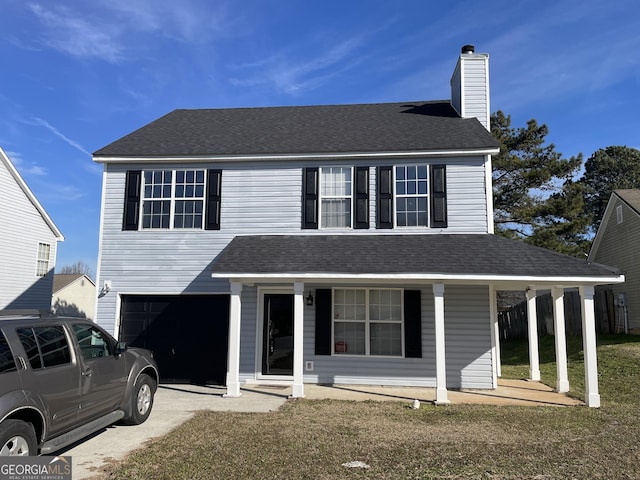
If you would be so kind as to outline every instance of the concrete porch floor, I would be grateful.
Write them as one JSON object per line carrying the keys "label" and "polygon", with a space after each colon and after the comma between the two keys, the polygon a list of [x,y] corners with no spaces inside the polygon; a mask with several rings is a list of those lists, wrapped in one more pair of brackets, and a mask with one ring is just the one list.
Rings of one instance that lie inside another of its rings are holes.
{"label": "concrete porch floor", "polygon": [[[448,397],[451,404],[521,405],[528,406],[568,406],[585,405],[582,401],[570,397],[563,393],[559,393],[539,382],[523,380],[500,379],[496,390],[449,390]],[[326,385],[304,384],[305,399],[330,399],[363,401],[367,400],[411,402],[415,399],[425,403],[433,403],[435,399],[435,388],[356,385]],[[289,396],[291,392],[291,386],[245,385],[241,389],[281,396]]]}

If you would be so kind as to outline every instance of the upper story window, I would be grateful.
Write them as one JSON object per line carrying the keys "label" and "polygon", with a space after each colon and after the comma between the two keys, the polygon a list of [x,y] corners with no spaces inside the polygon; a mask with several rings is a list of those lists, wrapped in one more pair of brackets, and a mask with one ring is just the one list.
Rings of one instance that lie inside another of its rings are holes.
{"label": "upper story window", "polygon": [[50,256],[51,250],[51,246],[52,245],[40,242],[38,245],[37,255],[36,276],[41,277],[46,276],[49,271]]}
{"label": "upper story window", "polygon": [[127,171],[125,201],[123,217],[123,230],[154,229],[197,229],[216,230],[220,229],[221,198],[221,170],[189,169],[178,169],[174,170],[161,170]]}
{"label": "upper story window", "polygon": [[203,225],[203,218],[205,195],[205,170],[153,170],[144,172],[143,176],[142,221],[142,229],[191,228],[201,229]]}
{"label": "upper story window", "polygon": [[302,228],[306,229],[331,228],[347,228],[364,229],[369,228],[369,167],[323,167],[321,168],[305,168],[303,174],[303,189]]}
{"label": "upper story window", "polygon": [[344,228],[363,229],[370,229],[370,193],[375,194],[375,229],[386,229],[413,227],[445,228],[448,226],[447,215],[446,166],[442,165],[412,164],[378,167],[375,171],[375,188],[370,192],[370,176],[374,171],[369,167],[324,167],[303,169],[302,229]]}
{"label": "upper story window", "polygon": [[377,228],[390,229],[398,227],[416,227],[447,228],[446,169],[445,165],[399,165],[394,167],[377,167]]}
{"label": "upper story window", "polygon": [[347,167],[329,167],[320,169],[320,208],[321,228],[350,228],[352,224],[352,169]]}
{"label": "upper story window", "polygon": [[395,213],[396,225],[400,227],[405,226],[428,226],[428,169],[426,165],[413,166],[396,166],[395,169]]}
{"label": "upper story window", "polygon": [[623,209],[622,205],[618,205],[616,208],[617,224],[619,224],[623,223]]}

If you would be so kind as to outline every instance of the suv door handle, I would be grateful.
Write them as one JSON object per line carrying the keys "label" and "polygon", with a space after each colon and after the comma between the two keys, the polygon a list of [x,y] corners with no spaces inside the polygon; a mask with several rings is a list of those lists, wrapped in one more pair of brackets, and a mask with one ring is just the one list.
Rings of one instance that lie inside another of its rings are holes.
{"label": "suv door handle", "polygon": [[84,376],[89,377],[93,375],[93,370],[90,368],[87,369],[82,372],[83,377]]}

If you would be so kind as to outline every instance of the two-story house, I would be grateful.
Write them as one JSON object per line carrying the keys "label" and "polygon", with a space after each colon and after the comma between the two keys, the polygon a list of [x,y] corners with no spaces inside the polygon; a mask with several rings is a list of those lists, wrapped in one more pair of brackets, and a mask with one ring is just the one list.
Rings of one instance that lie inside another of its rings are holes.
{"label": "two-story house", "polygon": [[44,209],[4,151],[0,147],[0,309],[12,310],[23,309],[35,309],[48,312],[51,308],[51,300],[57,244],[65,239],[63,235]]}
{"label": "two-story house", "polygon": [[[535,311],[535,291],[552,288],[561,308],[564,288],[579,286],[583,300],[588,404],[598,406],[593,297],[594,285],[623,281],[623,277],[610,269],[493,235],[491,157],[500,147],[489,131],[489,57],[464,46],[451,79],[451,99],[380,104],[221,109],[176,110],[95,152],[94,160],[104,165],[99,261],[97,321],[124,341],[153,348],[164,379],[226,383],[228,397],[241,395],[241,385],[279,383],[292,386],[293,397],[304,396],[304,383],[403,385],[436,387],[437,403],[446,403],[448,388],[496,389],[500,368],[495,293],[501,289],[527,290],[532,307],[531,378],[539,380]],[[568,390],[563,309],[556,308],[559,390]]]}

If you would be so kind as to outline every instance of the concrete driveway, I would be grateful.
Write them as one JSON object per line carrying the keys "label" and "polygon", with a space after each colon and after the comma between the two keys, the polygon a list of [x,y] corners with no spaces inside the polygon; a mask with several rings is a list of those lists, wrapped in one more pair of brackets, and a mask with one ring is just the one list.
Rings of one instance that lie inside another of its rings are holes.
{"label": "concrete driveway", "polygon": [[115,425],[101,431],[69,448],[54,453],[58,455],[72,456],[73,472],[73,480],[84,479],[99,475],[110,462],[122,459],[132,451],[143,446],[147,441],[164,435],[190,418],[196,411],[203,410],[247,412],[266,412],[279,409],[286,401],[287,395],[280,392],[244,390],[240,398],[223,398],[222,394],[226,391],[225,387],[215,386],[171,385],[160,385],[156,394],[152,412],[148,420],[141,425],[133,426]]}

